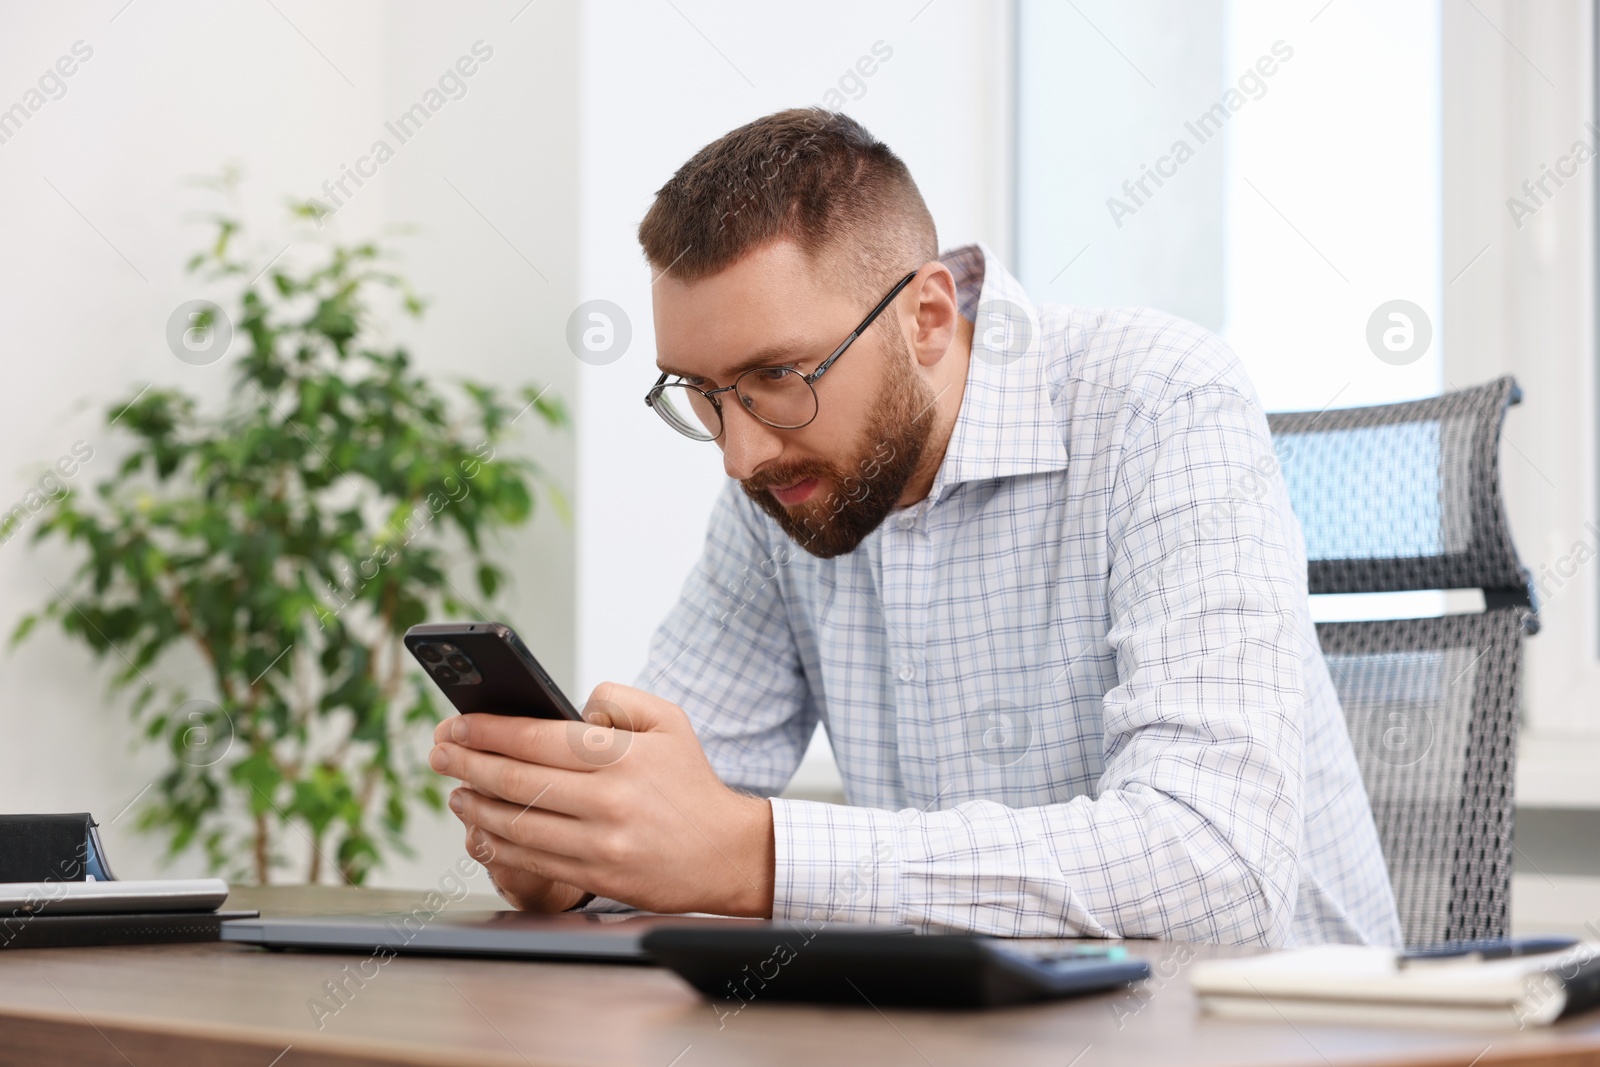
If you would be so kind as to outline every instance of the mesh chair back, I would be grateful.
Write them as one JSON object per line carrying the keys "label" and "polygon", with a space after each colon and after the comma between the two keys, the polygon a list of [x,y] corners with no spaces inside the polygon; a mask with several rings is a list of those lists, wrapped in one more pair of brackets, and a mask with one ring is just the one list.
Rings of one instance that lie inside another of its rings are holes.
{"label": "mesh chair back", "polygon": [[1482,613],[1418,619],[1318,624],[1319,637],[1343,708],[1373,810],[1408,945],[1425,946],[1458,940],[1508,935],[1514,768],[1522,635],[1537,628],[1527,573],[1516,558],[1500,495],[1497,445],[1505,409],[1519,398],[1514,380],[1509,378],[1427,400],[1359,409],[1269,415],[1280,466],[1307,543],[1310,592],[1343,593],[1482,588],[1488,609]]}
{"label": "mesh chair back", "polygon": [[1483,613],[1407,620],[1321,624],[1319,635],[1346,718],[1383,847],[1407,944],[1421,947],[1448,941],[1507,936],[1508,929],[1514,770],[1521,627],[1514,608],[1502,608]]}
{"label": "mesh chair back", "polygon": [[1498,442],[1505,409],[1520,396],[1509,375],[1488,384],[1425,400],[1356,409],[1270,415],[1269,421],[1293,506],[1305,534],[1312,594],[1477,588],[1487,591],[1526,593],[1528,581],[1512,543],[1499,490]]}

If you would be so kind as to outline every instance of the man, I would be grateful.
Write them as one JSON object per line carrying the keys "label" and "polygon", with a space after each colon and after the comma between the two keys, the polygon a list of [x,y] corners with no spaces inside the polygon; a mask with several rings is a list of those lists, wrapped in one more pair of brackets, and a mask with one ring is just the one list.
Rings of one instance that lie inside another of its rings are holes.
{"label": "man", "polygon": [[[718,446],[731,481],[712,514],[704,554],[656,637],[638,689],[607,683],[594,690],[583,725],[464,715],[438,727],[433,767],[464,782],[450,799],[503,895],[523,908],[552,911],[588,905],[594,896],[652,910],[894,923],[1016,936],[1113,935],[1278,945],[1335,941],[1400,943],[1395,904],[1342,716],[1309,620],[1303,544],[1279,478],[1254,493],[1274,456],[1266,422],[1246,377],[1224,344],[1196,326],[1150,311],[1035,307],[982,245],[939,256],[934,224],[903,162],[845,115],[796,109],[753,122],[704,148],[660,190],[639,231],[652,268],[659,379],[646,400],[671,430]],[[767,798],[790,779],[819,721],[828,732],[850,805]]]}

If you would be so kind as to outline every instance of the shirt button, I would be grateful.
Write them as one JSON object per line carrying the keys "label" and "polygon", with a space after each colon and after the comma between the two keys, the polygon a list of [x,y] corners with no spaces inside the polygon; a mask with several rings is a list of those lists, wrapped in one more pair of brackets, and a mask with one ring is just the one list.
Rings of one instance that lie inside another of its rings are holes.
{"label": "shirt button", "polygon": [[896,522],[896,527],[901,530],[910,530],[915,524],[915,517],[908,514],[897,517]]}
{"label": "shirt button", "polygon": [[915,669],[911,664],[907,663],[902,665],[899,669],[898,674],[899,679],[903,682],[909,682],[913,680],[915,676]]}

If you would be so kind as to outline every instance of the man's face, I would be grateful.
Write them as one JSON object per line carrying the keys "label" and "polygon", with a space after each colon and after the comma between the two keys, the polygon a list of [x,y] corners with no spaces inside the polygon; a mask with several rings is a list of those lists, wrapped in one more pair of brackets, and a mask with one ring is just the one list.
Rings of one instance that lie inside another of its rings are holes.
{"label": "man's face", "polygon": [[[816,419],[803,428],[784,430],[767,426],[745,411],[733,393],[720,394],[723,431],[716,441],[723,453],[725,470],[804,550],[825,559],[852,551],[895,506],[920,459],[931,431],[933,392],[917,371],[904,335],[906,306],[914,297],[914,282],[815,384],[818,403]],[[813,262],[796,244],[781,240],[758,250],[718,274],[685,285],[668,274],[654,286],[654,316],[659,366],[707,391],[731,384],[742,371],[754,366],[789,366],[811,374],[855,327],[883,294],[863,294],[831,282],[825,264]]]}

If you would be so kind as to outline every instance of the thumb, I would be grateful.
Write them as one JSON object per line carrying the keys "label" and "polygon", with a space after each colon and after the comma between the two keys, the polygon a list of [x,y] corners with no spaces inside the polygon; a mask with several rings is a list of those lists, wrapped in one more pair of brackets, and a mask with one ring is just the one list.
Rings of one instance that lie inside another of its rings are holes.
{"label": "thumb", "polygon": [[665,730],[690,729],[686,714],[675,704],[642,690],[612,682],[604,682],[594,689],[582,712],[584,722],[634,732]]}

